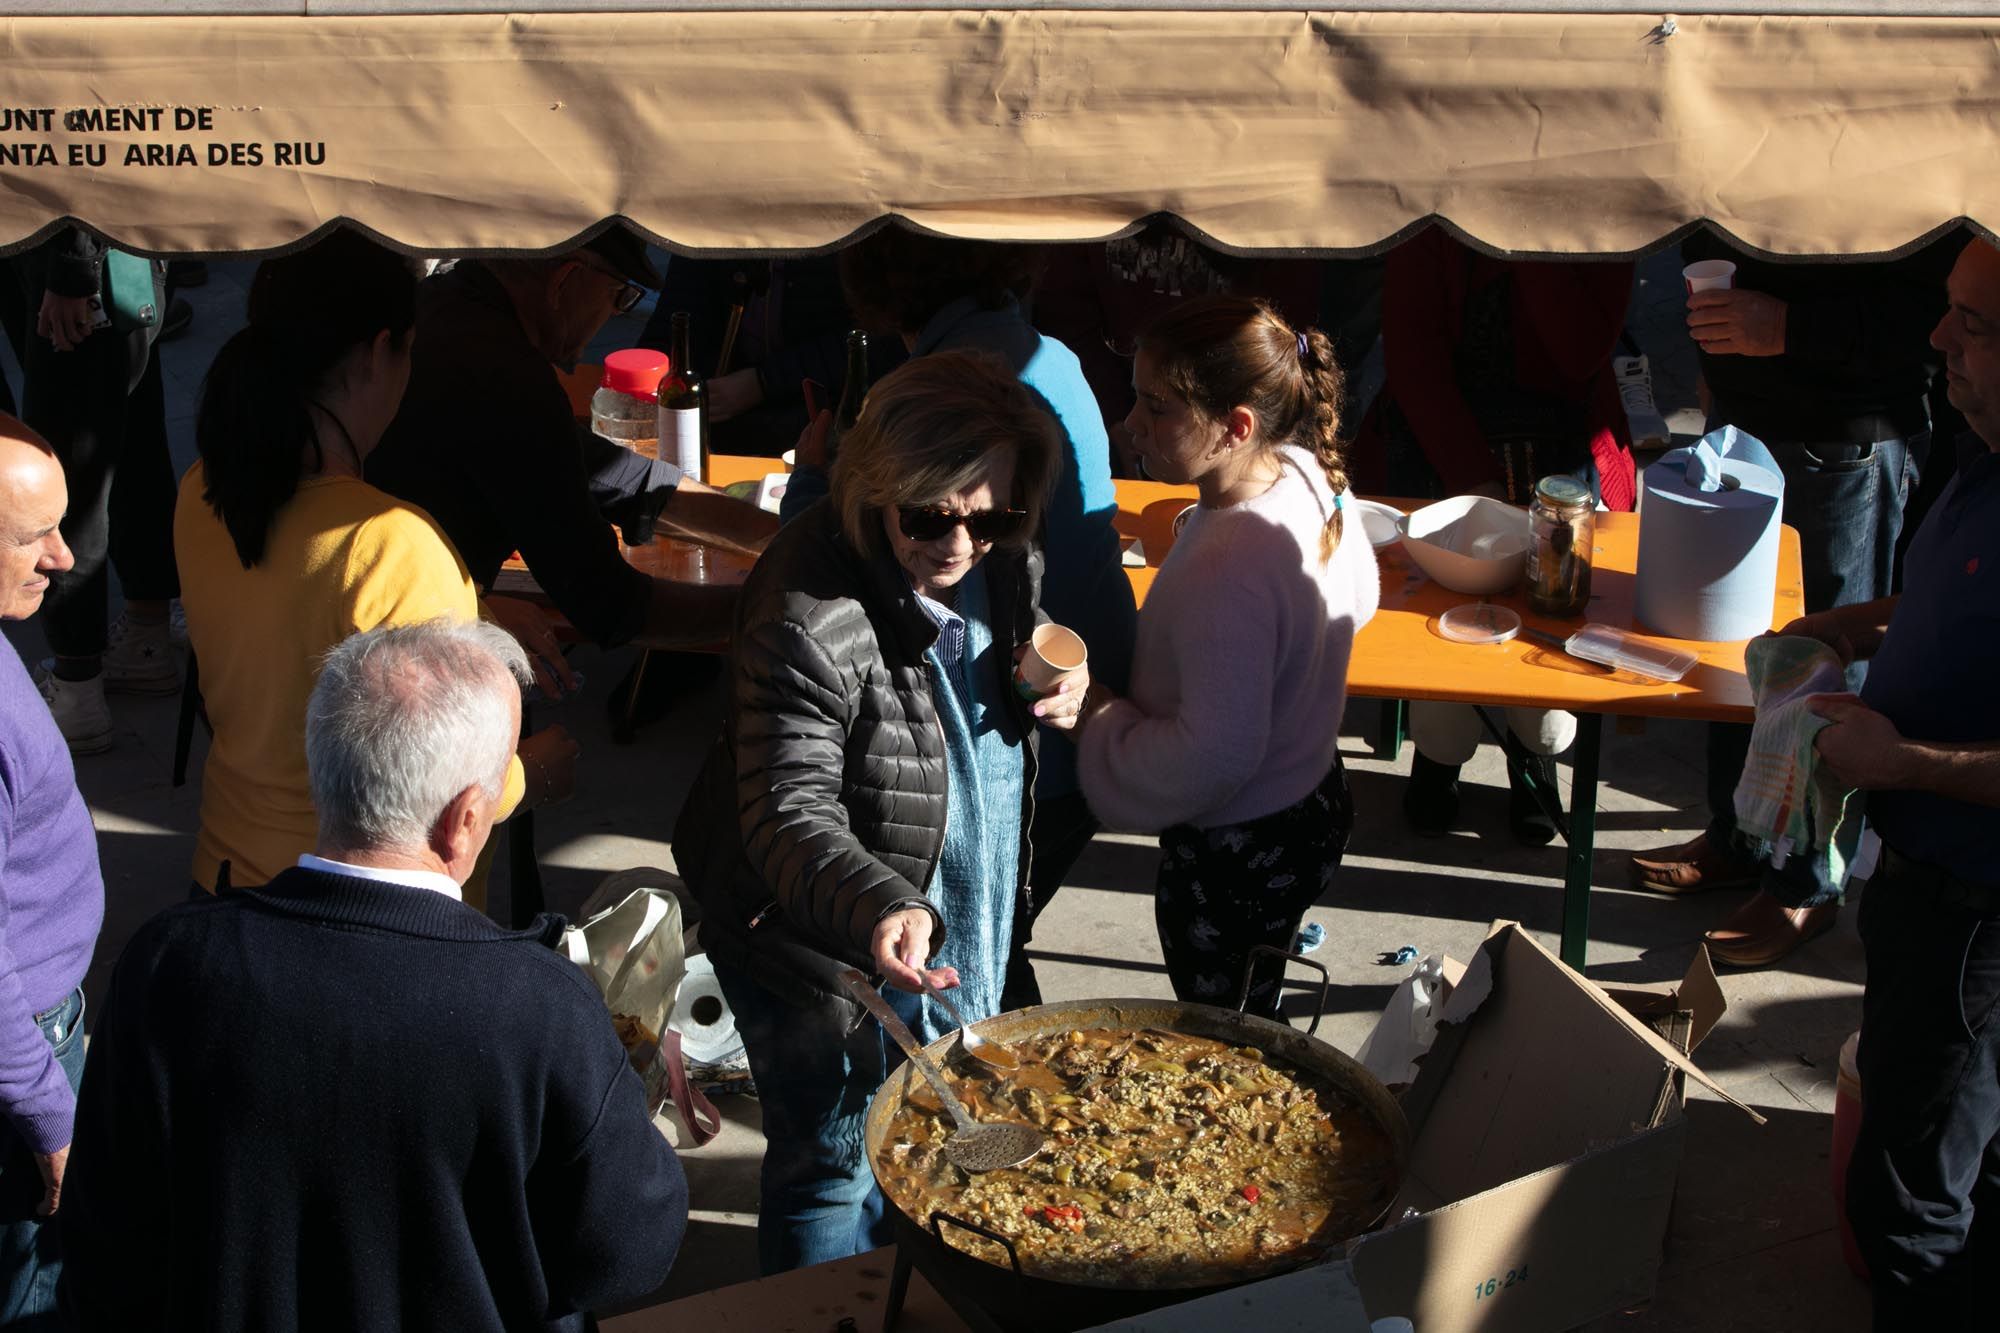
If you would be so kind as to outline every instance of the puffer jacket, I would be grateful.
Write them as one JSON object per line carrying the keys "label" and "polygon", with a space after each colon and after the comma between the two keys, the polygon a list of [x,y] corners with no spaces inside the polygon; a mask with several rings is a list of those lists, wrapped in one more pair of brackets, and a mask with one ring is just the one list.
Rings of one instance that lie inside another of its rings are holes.
{"label": "puffer jacket", "polygon": [[[731,657],[732,688],[724,728],[675,825],[673,850],[681,875],[702,904],[701,941],[714,957],[747,970],[771,991],[796,1004],[850,1003],[836,978],[845,965],[873,972],[868,944],[882,916],[914,905],[932,909],[926,893],[944,844],[948,784],[944,732],[936,710],[926,653],[938,634],[890,552],[862,553],[846,540],[831,503],[821,502],[778,533],[747,580],[738,607]],[[994,645],[1007,662],[1039,621],[1040,553],[994,550],[981,564],[990,579]],[[1010,690],[1020,734],[1028,738],[1017,893],[1024,904],[1035,771],[1036,720]],[[945,938],[941,920],[933,931],[933,949]]]}

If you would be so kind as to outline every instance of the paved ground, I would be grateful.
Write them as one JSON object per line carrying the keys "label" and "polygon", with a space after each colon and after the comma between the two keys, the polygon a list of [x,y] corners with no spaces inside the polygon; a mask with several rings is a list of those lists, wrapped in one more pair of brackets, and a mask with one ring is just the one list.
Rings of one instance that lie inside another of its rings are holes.
{"label": "paved ground", "polygon": [[[1704,1094],[1690,1100],[1688,1147],[1659,1295],[1651,1305],[1596,1325],[1626,1330],[1859,1329],[1866,1325],[1867,1291],[1841,1267],[1834,1236],[1827,1167],[1837,1048],[1858,1023],[1862,959],[1848,912],[1841,928],[1777,970],[1723,978],[1731,1012],[1700,1051],[1700,1062],[1737,1097],[1770,1117],[1764,1128]],[[1396,804],[1408,754],[1392,765],[1367,757],[1376,705],[1353,707],[1345,744],[1359,812],[1352,852],[1329,898],[1311,914],[1328,932],[1319,956],[1334,973],[1324,1036],[1350,1052],[1362,1040],[1402,970],[1377,966],[1376,954],[1405,944],[1466,957],[1496,918],[1520,920],[1553,948],[1560,904],[1561,849],[1518,850],[1505,835],[1505,772],[1490,745],[1468,770],[1465,833],[1433,842],[1407,835]],[[577,798],[540,818],[539,841],[552,906],[573,909],[605,872],[643,863],[671,867],[669,829],[718,717],[711,691],[692,695],[627,748],[612,745],[603,721],[603,700],[626,663],[585,649],[577,660],[591,682],[583,696],[552,712],[582,737],[585,763]],[[1621,852],[1689,835],[1701,826],[1701,732],[1694,726],[1607,727],[1589,974],[1603,981],[1669,981],[1683,974],[1698,934],[1733,908],[1741,895],[1672,900],[1626,891]],[[183,896],[196,818],[195,788],[171,789],[172,701],[116,700],[118,747],[78,765],[101,835],[110,911],[87,988],[94,999],[119,948],[143,919]],[[1149,892],[1155,850],[1143,839],[1104,835],[1089,849],[1037,932],[1044,989],[1050,999],[1169,994],[1153,936]],[[754,1276],[755,1167],[760,1147],[754,1101],[725,1099],[726,1134],[684,1158],[694,1191],[694,1222],[669,1292],[697,1291]],[[189,294],[199,309],[195,332],[165,349],[170,413],[181,463],[191,456],[190,423],[198,380],[215,348],[239,318],[246,266],[220,266],[212,283]],[[1654,361],[1665,411],[1692,407],[1692,357],[1679,333],[1678,269],[1669,256],[1644,267],[1635,295],[1635,328]],[[32,623],[6,631],[32,661],[42,650]],[[508,892],[504,866],[495,873],[494,910],[503,912]],[[602,342],[622,346],[638,328],[630,322]]]}

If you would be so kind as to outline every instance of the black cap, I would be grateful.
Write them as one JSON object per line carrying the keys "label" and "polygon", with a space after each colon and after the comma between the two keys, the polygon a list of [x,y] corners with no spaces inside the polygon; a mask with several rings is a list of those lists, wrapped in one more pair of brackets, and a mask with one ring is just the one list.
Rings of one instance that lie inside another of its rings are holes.
{"label": "black cap", "polygon": [[657,290],[662,282],[661,274],[654,268],[647,257],[645,245],[640,239],[621,227],[613,226],[586,243],[583,248],[592,252],[609,263],[618,274],[646,288]]}

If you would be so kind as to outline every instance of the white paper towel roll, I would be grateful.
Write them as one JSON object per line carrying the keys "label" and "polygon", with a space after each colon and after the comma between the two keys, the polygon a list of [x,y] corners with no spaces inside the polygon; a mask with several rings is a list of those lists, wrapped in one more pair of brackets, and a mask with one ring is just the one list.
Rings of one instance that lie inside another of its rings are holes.
{"label": "white paper towel roll", "polygon": [[1743,640],[1772,629],[1784,479],[1771,469],[1727,455],[1720,461],[1723,489],[1705,492],[1686,478],[1691,449],[1674,449],[1645,470],[1642,482],[1635,610],[1642,625],[1674,638],[1713,641]]}
{"label": "white paper towel roll", "polygon": [[732,1011],[714,973],[712,963],[704,953],[687,958],[687,970],[677,994],[668,1026],[681,1036],[683,1050],[690,1063],[705,1065],[723,1064],[742,1051],[744,1043],[737,1031]]}

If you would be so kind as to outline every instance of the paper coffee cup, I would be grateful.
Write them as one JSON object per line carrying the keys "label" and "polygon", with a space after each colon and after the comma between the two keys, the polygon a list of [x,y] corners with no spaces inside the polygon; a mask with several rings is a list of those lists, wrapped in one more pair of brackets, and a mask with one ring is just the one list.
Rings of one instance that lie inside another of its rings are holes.
{"label": "paper coffee cup", "polygon": [[1025,699],[1039,699],[1053,692],[1063,677],[1084,667],[1087,661],[1087,650],[1083,640],[1071,629],[1050,623],[1038,626],[1031,636],[1028,646],[1016,668],[1015,681],[1017,690]]}
{"label": "paper coffee cup", "polygon": [[1709,290],[1725,290],[1733,287],[1733,278],[1737,267],[1734,262],[1726,260],[1706,260],[1687,265],[1682,271],[1688,294]]}

